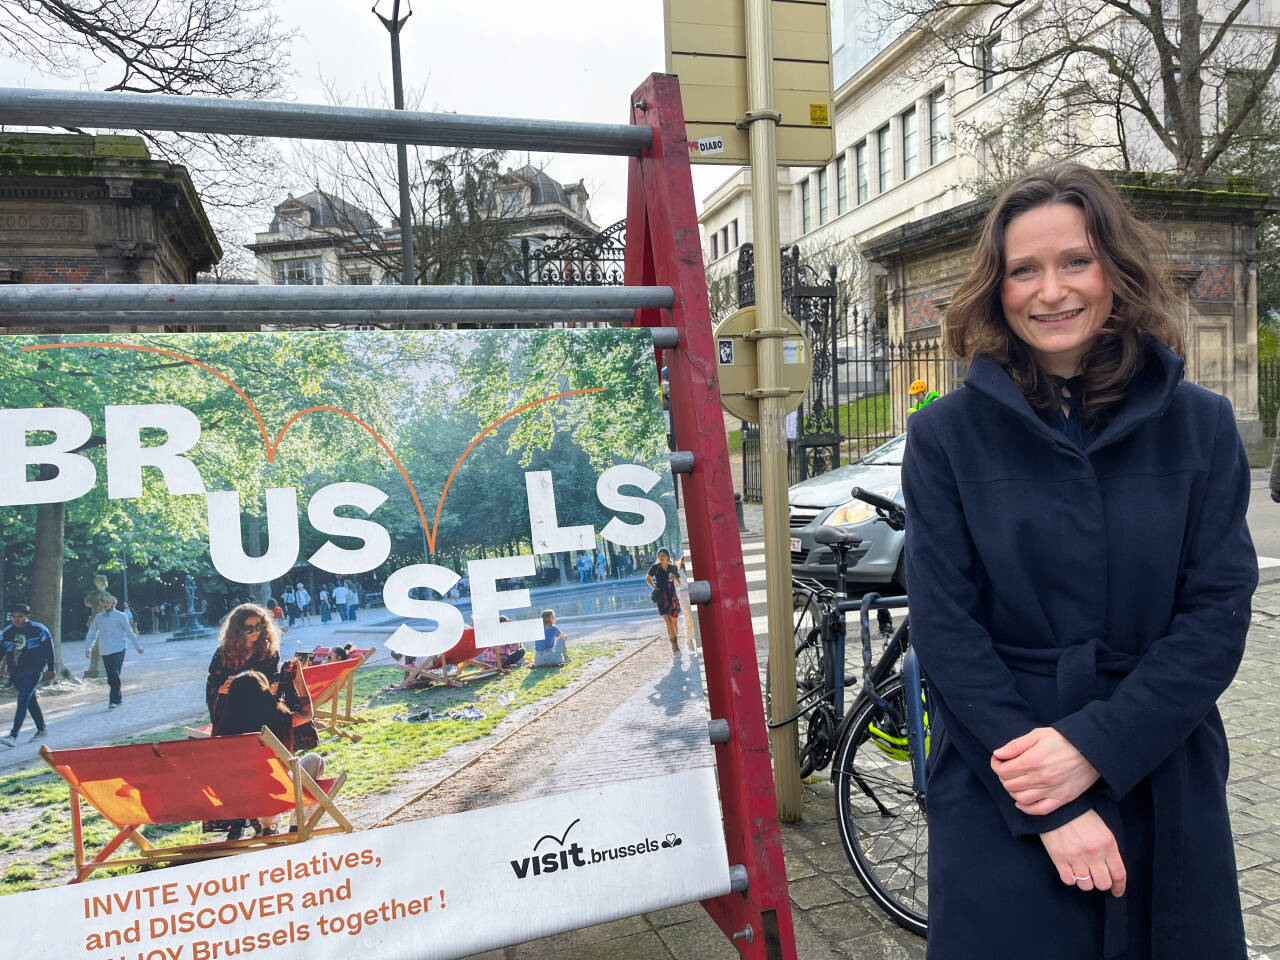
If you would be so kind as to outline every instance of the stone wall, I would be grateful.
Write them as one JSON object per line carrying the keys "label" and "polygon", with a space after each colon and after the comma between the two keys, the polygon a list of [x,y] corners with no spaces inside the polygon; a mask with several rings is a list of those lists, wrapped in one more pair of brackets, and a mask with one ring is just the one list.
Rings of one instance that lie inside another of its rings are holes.
{"label": "stone wall", "polygon": [[[195,283],[197,272],[210,268],[222,255],[185,168],[151,158],[141,138],[116,136],[0,134],[0,283]],[[1,318],[11,327],[22,318]]]}

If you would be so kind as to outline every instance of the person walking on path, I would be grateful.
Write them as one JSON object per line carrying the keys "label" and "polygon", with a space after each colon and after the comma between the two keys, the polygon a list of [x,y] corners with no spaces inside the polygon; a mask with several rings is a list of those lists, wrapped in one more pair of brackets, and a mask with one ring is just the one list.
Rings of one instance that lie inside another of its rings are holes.
{"label": "person walking on path", "polygon": [[295,589],[296,601],[303,625],[309,623],[311,596],[302,583],[297,583]]}
{"label": "person walking on path", "polygon": [[1251,474],[1229,400],[1184,380],[1182,329],[1162,238],[1133,217],[1109,182],[1084,166],[1067,164],[1028,175],[1007,189],[991,209],[977,243],[973,268],[947,307],[947,352],[968,365],[965,385],[910,415],[902,475],[907,510],[906,571],[911,588],[911,642],[929,682],[929,713],[935,724],[929,759],[928,960],[968,958],[1246,960],[1246,946],[1226,795],[1227,743],[1217,703],[1241,662],[1259,568],[1246,521]]}
{"label": "person walking on path", "polygon": [[0,739],[0,744],[6,747],[14,747],[28,711],[37,728],[30,740],[42,739],[46,734],[45,720],[35,691],[41,680],[47,681],[53,677],[55,663],[52,638],[47,628],[41,623],[31,620],[29,606],[17,602],[10,610],[11,623],[0,633],[0,657],[8,671],[17,695],[14,718],[9,736]]}
{"label": "person walking on path", "polygon": [[678,619],[680,612],[680,604],[675,583],[681,579],[678,568],[672,563],[669,551],[663,548],[658,550],[656,561],[649,569],[646,575],[646,582],[652,589],[651,597],[664,621],[673,656],[677,658],[681,655],[678,639]]}
{"label": "person walking on path", "polygon": [[347,589],[341,580],[335,582],[332,592],[332,597],[334,605],[340,617],[340,621],[344,623],[348,621],[347,609],[348,595]]}
{"label": "person walking on path", "polygon": [[331,618],[330,595],[327,587],[323,584],[318,592],[318,600],[320,612],[321,623],[324,624],[329,622]]}
{"label": "person walking on path", "polygon": [[138,654],[143,654],[144,650],[128,616],[116,608],[116,597],[108,595],[105,601],[104,610],[92,620],[86,638],[86,657],[91,657],[95,649],[100,653],[103,666],[106,672],[109,688],[109,710],[122,705],[121,672],[126,652],[126,639],[131,642]]}
{"label": "person walking on path", "polygon": [[356,613],[359,602],[360,591],[356,584],[352,581],[345,581],[346,597],[346,618],[348,622],[353,622],[358,618]]}

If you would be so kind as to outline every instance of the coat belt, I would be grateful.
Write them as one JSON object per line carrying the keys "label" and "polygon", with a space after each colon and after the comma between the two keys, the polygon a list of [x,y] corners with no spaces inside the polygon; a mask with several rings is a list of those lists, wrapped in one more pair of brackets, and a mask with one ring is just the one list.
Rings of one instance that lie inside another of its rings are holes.
{"label": "coat belt", "polygon": [[[1149,775],[1153,806],[1153,852],[1151,874],[1152,927],[1151,932],[1152,956],[1174,960],[1182,956],[1179,926],[1185,821],[1182,786],[1186,781],[1186,752],[1179,747]],[[1097,637],[1062,648],[1026,648],[997,643],[993,646],[1011,671],[1056,678],[1060,716],[1076,712],[1091,701],[1108,697],[1116,682],[1108,683],[1102,691],[1099,677],[1124,678],[1137,665],[1139,657],[1113,650]],[[1127,899],[1105,895],[1104,957],[1121,955],[1127,949]],[[1117,799],[1100,781],[1088,791],[1094,808],[1115,837],[1121,856],[1125,857],[1124,832]]]}

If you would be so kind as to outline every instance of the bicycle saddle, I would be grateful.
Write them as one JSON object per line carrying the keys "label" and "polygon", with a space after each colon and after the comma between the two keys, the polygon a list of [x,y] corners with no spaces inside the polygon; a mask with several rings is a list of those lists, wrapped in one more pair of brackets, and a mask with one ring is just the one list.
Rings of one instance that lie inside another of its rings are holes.
{"label": "bicycle saddle", "polygon": [[854,547],[860,544],[862,538],[854,532],[828,525],[822,525],[814,532],[814,539],[817,543],[828,546],[839,545]]}

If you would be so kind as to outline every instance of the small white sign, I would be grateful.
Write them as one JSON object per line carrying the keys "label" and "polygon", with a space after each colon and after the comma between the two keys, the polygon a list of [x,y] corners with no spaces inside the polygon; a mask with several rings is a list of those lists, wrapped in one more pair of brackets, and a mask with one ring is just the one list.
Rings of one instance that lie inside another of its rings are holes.
{"label": "small white sign", "polygon": [[783,364],[802,364],[804,361],[804,344],[802,340],[783,340]]}
{"label": "small white sign", "polygon": [[698,152],[700,156],[723,153],[725,149],[722,137],[716,137],[704,138],[697,141]]}
{"label": "small white sign", "polygon": [[798,439],[798,412],[793,410],[785,417],[785,435],[786,439],[791,440]]}
{"label": "small white sign", "polygon": [[734,365],[734,341],[731,339],[721,339],[717,341],[719,362],[722,365]]}

